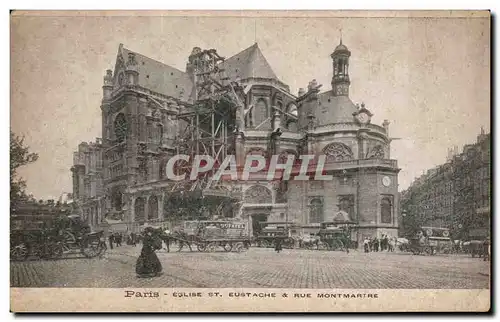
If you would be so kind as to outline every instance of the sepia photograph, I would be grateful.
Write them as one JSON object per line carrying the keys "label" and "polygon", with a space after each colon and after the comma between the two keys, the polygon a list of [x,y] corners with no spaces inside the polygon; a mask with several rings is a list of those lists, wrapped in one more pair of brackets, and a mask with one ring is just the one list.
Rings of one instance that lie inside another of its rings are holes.
{"label": "sepia photograph", "polygon": [[100,312],[293,311],[307,312],[414,311],[486,312],[490,309],[491,271],[491,12],[485,11],[12,11],[10,17],[10,264],[11,310],[15,312],[60,311]]}

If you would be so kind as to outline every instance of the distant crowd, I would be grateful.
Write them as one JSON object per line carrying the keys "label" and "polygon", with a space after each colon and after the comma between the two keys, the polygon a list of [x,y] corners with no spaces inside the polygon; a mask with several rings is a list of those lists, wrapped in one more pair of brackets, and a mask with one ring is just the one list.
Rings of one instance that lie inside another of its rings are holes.
{"label": "distant crowd", "polygon": [[382,235],[381,238],[373,237],[372,238],[366,237],[365,238],[363,242],[364,250],[365,253],[372,252],[386,251],[390,252],[394,252],[397,242],[397,238],[395,237],[390,237],[387,235]]}

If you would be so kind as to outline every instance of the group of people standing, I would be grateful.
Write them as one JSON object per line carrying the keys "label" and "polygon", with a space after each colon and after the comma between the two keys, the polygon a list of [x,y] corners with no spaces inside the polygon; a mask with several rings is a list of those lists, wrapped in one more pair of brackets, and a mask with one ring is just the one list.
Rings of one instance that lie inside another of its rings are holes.
{"label": "group of people standing", "polygon": [[364,251],[365,253],[372,252],[387,251],[392,252],[395,250],[396,244],[396,238],[394,237],[390,237],[384,234],[380,237],[382,238],[372,237],[373,238],[365,237],[363,244],[364,246]]}
{"label": "group of people standing", "polygon": [[[124,238],[123,234],[119,232],[111,232],[108,237],[110,248],[111,250],[112,248],[121,246]],[[136,233],[132,232],[125,236],[127,245],[131,245],[136,246],[138,242],[139,244],[140,238]]]}

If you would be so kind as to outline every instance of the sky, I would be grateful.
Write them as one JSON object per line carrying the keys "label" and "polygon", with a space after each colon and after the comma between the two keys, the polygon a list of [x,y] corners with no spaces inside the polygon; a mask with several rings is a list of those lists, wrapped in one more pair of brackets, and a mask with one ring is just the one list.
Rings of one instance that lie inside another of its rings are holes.
{"label": "sky", "polygon": [[257,43],[278,77],[289,86],[294,95],[314,78],[326,92],[331,88],[332,67],[330,55],[339,42],[340,36],[351,52],[349,71],[351,80],[350,97],[354,103],[363,103],[373,114],[372,123],[381,125],[384,119],[390,120],[390,137],[399,138],[391,143],[391,159],[398,159],[400,190],[407,188],[415,178],[428,169],[445,162],[448,148],[475,142],[481,128],[490,132],[490,25],[488,17],[411,17],[339,17],[335,15],[283,17],[234,14],[230,16],[175,16],[94,16],[57,13],[34,16],[12,16],[11,21],[11,128],[16,134],[24,135],[26,144],[39,155],[38,161],[21,169],[20,174],[27,182],[27,191],[39,199],[59,198],[61,194],[72,190],[71,166],[73,153],[81,141],[92,141],[101,136],[101,103],[103,78],[106,69],[113,69],[119,44],[123,43],[125,47],[184,71],[187,59],[193,47],[215,48],[219,54],[227,58]]}

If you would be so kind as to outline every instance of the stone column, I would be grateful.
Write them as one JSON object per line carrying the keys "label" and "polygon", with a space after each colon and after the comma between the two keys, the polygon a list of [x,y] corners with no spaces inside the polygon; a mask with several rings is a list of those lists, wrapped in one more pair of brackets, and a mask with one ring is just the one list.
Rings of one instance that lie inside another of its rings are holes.
{"label": "stone column", "polygon": [[157,196],[158,208],[158,219],[161,221],[163,221],[163,202],[164,194],[163,192]]}
{"label": "stone column", "polygon": [[130,222],[134,222],[135,220],[135,199],[136,199],[132,194],[129,199],[129,220]]}
{"label": "stone column", "polygon": [[145,197],[145,203],[144,212],[145,210],[144,216],[144,220],[147,221],[148,221],[149,215],[149,198],[150,196],[149,195]]}

